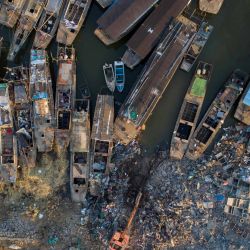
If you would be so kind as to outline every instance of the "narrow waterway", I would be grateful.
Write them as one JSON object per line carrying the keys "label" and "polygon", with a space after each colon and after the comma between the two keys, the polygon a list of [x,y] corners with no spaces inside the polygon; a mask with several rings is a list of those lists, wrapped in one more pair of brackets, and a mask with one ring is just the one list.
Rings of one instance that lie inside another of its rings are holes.
{"label": "narrow waterway", "polygon": [[[217,16],[208,16],[208,21],[215,26],[214,31],[209,40],[199,59],[213,64],[214,68],[211,80],[209,84],[204,106],[202,110],[203,115],[206,110],[218,91],[230,74],[236,68],[240,68],[250,73],[250,42],[249,23],[250,4],[249,0],[225,0],[224,4],[220,12]],[[96,95],[106,91],[105,87],[105,82],[102,70],[102,65],[106,62],[111,62],[121,58],[126,48],[125,44],[130,35],[122,41],[115,45],[110,47],[106,47],[95,37],[93,33],[96,27],[96,20],[104,11],[93,1],[90,12],[84,27],[81,31],[74,43],[77,55],[77,80],[78,90],[83,84],[88,84],[92,95],[92,112],[94,110]],[[164,142],[169,145],[177,117],[185,94],[195,69],[195,66],[192,71],[188,73],[178,70],[168,87],[153,113],[146,124],[146,129],[141,136],[141,142],[151,151],[159,143]],[[122,102],[135,82],[138,75],[143,66],[141,63],[134,71],[126,69],[126,85],[123,94],[115,93],[116,111],[117,113]],[[29,42],[21,52],[16,60],[16,64],[28,64],[29,60],[29,51],[32,45],[34,34],[29,38]],[[0,32],[7,40],[11,38],[11,31],[6,28],[1,27]],[[3,50],[0,66],[3,67],[7,65],[6,58],[7,50]],[[233,111],[225,123],[226,125],[236,122],[233,118]],[[53,42],[50,47],[53,55],[55,54],[57,44]],[[52,69],[53,75],[53,79],[56,79],[56,65],[54,64]]]}

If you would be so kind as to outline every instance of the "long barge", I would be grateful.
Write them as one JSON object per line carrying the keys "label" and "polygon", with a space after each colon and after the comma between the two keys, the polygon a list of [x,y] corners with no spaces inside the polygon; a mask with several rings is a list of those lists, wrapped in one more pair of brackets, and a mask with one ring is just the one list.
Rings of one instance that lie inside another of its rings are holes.
{"label": "long barge", "polygon": [[29,89],[30,97],[33,103],[33,119],[35,140],[37,146],[38,152],[48,152],[53,149],[54,133],[54,102],[52,88],[52,83],[49,66],[47,52],[42,49],[31,49],[30,68],[30,82]]}
{"label": "long barge", "polygon": [[193,134],[192,138],[190,139],[190,143],[187,150],[186,155],[189,159],[194,160],[198,159],[204,152],[211,143],[224,123],[225,120],[233,106],[236,101],[242,92],[245,86],[246,82],[248,78],[248,74],[240,70],[235,70],[226,82],[222,90],[218,93],[216,97],[210,106]]}
{"label": "long barge", "polygon": [[71,196],[73,201],[78,202],[84,202],[87,193],[89,176],[90,152],[90,99],[90,95],[85,95],[80,99],[75,99],[75,105],[72,117],[72,128],[70,142],[70,182]]}
{"label": "long barge", "polygon": [[32,31],[37,23],[42,13],[44,7],[46,3],[46,0],[28,0],[28,3],[21,16],[18,22],[13,39],[12,39],[9,51],[7,58],[8,59],[6,60],[13,61],[19,51],[26,41]]}
{"label": "long barge", "polygon": [[10,28],[13,28],[17,22],[22,12],[22,10],[26,2],[26,0],[13,0],[15,1],[9,0],[3,0],[0,6],[0,24],[4,25]]}
{"label": "long barge", "polygon": [[5,78],[8,82],[10,90],[10,95],[12,100],[13,106],[13,116],[14,126],[16,133],[17,142],[19,154],[18,157],[24,166],[30,167],[34,167],[36,163],[36,157],[37,153],[34,135],[33,130],[33,121],[32,123],[33,116],[33,112],[32,107],[31,100],[29,96],[29,80],[28,69],[22,66],[17,66],[19,67],[8,68],[6,73]]}
{"label": "long barge", "polygon": [[17,142],[16,137],[14,131],[13,124],[12,109],[13,107],[10,98],[9,92],[9,88],[7,83],[0,83],[0,182],[14,183],[16,182],[17,174],[17,166],[18,162],[17,155]]}
{"label": "long barge", "polygon": [[[143,126],[151,114],[168,85],[179,65],[195,34],[197,28],[195,24],[187,19],[181,19],[183,22],[177,21],[177,20],[172,23],[173,27],[169,32],[162,40],[149,59],[137,81],[136,85],[131,91],[121,108],[116,119],[114,128],[115,132],[115,139],[126,145],[138,136]],[[184,24],[184,20],[185,20],[186,24]]]}
{"label": "long barge", "polygon": [[176,159],[181,160],[186,152],[190,139],[196,127],[200,113],[207,89],[207,85],[210,79],[212,72],[212,65],[204,62],[199,62],[195,73],[186,94],[179,114],[177,120],[171,141],[170,156],[172,159]]}
{"label": "long barge", "polygon": [[72,44],[80,30],[85,20],[89,10],[92,0],[69,0],[67,4],[66,9],[61,18],[58,30],[56,39],[58,43],[61,43],[67,45],[72,45]]}
{"label": "long barge", "polygon": [[98,27],[94,33],[104,44],[109,45],[114,43],[118,41],[131,31],[142,18],[145,14],[146,15],[149,11],[159,0],[121,0],[114,2],[110,8],[97,20]]}
{"label": "long barge", "polygon": [[33,45],[35,47],[45,49],[49,44],[53,38],[57,30],[59,24],[63,9],[65,1],[66,0],[48,0],[47,4],[38,24],[38,26],[36,30],[36,33]]}
{"label": "long barge", "polygon": [[75,49],[72,47],[58,46],[58,74],[56,86],[56,91],[55,112],[56,118],[55,141],[55,148],[57,152],[64,151],[69,146],[72,117],[72,113],[74,108],[75,97],[76,91],[76,74],[75,53]]}
{"label": "long barge", "polygon": [[104,177],[107,176],[110,170],[110,165],[112,153],[113,143],[113,135],[114,113],[114,97],[109,95],[98,95],[97,98],[94,116],[92,129],[91,136],[91,147],[90,170],[90,184],[89,186],[90,194],[94,196],[99,196],[101,195],[100,191],[102,183]]}
{"label": "long barge", "polygon": [[239,102],[238,106],[234,115],[234,117],[243,123],[249,126],[250,124],[250,82],[249,82],[247,87],[242,96],[242,97]]}
{"label": "long barge", "polygon": [[126,66],[132,69],[137,65],[156,47],[162,36],[166,27],[171,23],[172,19],[178,17],[189,4],[192,1],[188,0],[165,0],[160,2],[152,12],[142,24],[126,44],[128,48],[122,58],[122,60]]}

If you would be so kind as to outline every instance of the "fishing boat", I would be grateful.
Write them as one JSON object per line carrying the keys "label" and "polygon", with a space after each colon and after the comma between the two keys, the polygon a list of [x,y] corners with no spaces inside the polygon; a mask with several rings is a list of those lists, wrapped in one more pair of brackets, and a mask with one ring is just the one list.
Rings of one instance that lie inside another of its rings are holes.
{"label": "fishing boat", "polygon": [[48,152],[53,149],[54,135],[54,105],[52,88],[52,84],[49,67],[47,55],[46,51],[42,49],[31,49],[30,75],[30,82],[29,89],[30,97],[33,103],[33,116],[34,134],[38,152]]}
{"label": "fishing boat", "polygon": [[28,0],[28,3],[22,14],[22,15],[18,22],[13,39],[12,39],[9,51],[7,58],[7,60],[12,61],[13,61],[19,51],[24,44],[27,39],[35,26],[37,23],[41,15],[46,2],[46,0]]}
{"label": "fishing boat", "polygon": [[248,74],[238,69],[234,71],[225,84],[224,88],[218,93],[215,99],[210,106],[190,139],[190,143],[187,150],[186,155],[189,159],[194,160],[198,159],[203,153],[211,143],[224,123],[225,120],[233,106],[236,101],[242,92],[248,78]]}
{"label": "fishing boat", "polygon": [[218,14],[219,11],[222,6],[222,5],[224,1],[225,0],[199,0],[199,6],[200,10],[208,13],[214,14]]}
{"label": "fishing boat", "polygon": [[13,125],[12,110],[12,105],[9,94],[9,89],[7,83],[0,83],[0,181],[10,183],[16,182],[17,172],[17,144],[16,137],[14,131]]}
{"label": "fishing boat", "polygon": [[203,22],[200,27],[194,38],[194,39],[186,53],[183,58],[180,68],[185,71],[188,72],[189,72],[195,63],[198,57],[202,51],[208,40],[214,28],[213,26],[209,25],[205,22]]}
{"label": "fishing boat", "polygon": [[234,117],[243,123],[249,126],[250,124],[250,82],[249,82],[247,87],[242,96],[242,97],[239,102],[238,106],[234,115]]}
{"label": "fishing boat", "polygon": [[111,92],[114,92],[115,88],[115,77],[114,73],[113,66],[114,65],[110,64],[105,63],[103,66],[103,70],[105,79],[107,86]]}
{"label": "fishing boat", "polygon": [[90,165],[90,169],[89,190],[91,195],[96,196],[101,196],[101,188],[103,184],[104,179],[108,176],[110,169],[111,158],[112,154],[113,142],[113,134],[114,112],[114,100],[113,96],[109,95],[98,95],[97,98],[94,116],[92,129],[91,136],[91,150]]}
{"label": "fishing boat", "polygon": [[197,124],[201,109],[205,96],[208,82],[209,82],[212,72],[212,65],[204,62],[199,62],[197,69],[185,96],[175,127],[172,138],[170,152],[170,158],[175,159],[181,160],[183,157],[188,146],[191,137]]}
{"label": "fishing boat", "polygon": [[72,129],[70,139],[70,182],[71,196],[73,201],[78,202],[83,202],[87,193],[89,174],[90,147],[90,118],[89,114],[90,108],[90,96],[88,93],[87,95],[83,95],[82,99],[75,99],[75,105],[74,110],[72,116]]}
{"label": "fishing boat", "polygon": [[65,47],[58,46],[58,74],[56,86],[56,98],[55,107],[56,119],[55,142],[55,147],[57,152],[60,152],[64,150],[69,146],[70,138],[71,125],[73,106],[74,106],[76,83],[76,73],[75,56],[75,52],[74,48]]}
{"label": "fishing boat", "polygon": [[48,0],[48,2],[42,15],[38,24],[38,28],[36,29],[36,33],[34,41],[34,47],[46,49],[49,44],[53,38],[57,30],[60,20],[64,5],[65,1],[66,0]]}
{"label": "fishing boat", "polygon": [[13,28],[15,25],[21,14],[23,8],[26,2],[26,0],[3,0],[0,7],[0,24],[4,25],[10,28]]}
{"label": "fishing boat", "polygon": [[12,99],[13,107],[14,113],[13,111],[14,119],[14,126],[16,133],[17,142],[20,159],[20,162],[29,167],[34,167],[36,163],[36,148],[32,126],[32,117],[33,119],[32,111],[32,107],[29,96],[28,92],[29,78],[28,73],[28,69],[24,67],[20,66],[18,67],[8,68],[6,73],[5,78],[8,82],[11,94],[10,95]]}
{"label": "fishing boat", "polygon": [[124,64],[122,61],[115,61],[114,64],[115,71],[115,75],[116,87],[119,92],[122,92],[124,88],[125,81],[125,77]]}
{"label": "fishing boat", "polygon": [[61,43],[67,45],[71,45],[75,39],[81,28],[86,18],[92,0],[70,0],[67,5],[64,14],[62,15],[58,30],[56,39],[58,43]]}

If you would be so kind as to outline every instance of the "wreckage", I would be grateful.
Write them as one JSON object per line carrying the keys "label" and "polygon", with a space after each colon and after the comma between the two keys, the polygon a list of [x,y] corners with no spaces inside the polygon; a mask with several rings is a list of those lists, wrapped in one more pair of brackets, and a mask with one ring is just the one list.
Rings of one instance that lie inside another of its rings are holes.
{"label": "wreckage", "polygon": [[196,127],[202,106],[205,96],[208,82],[209,82],[212,72],[212,65],[204,62],[199,62],[196,72],[192,80],[189,88],[185,96],[175,127],[171,143],[170,153],[170,157],[174,159],[182,159],[188,146],[191,137]]}
{"label": "wreckage", "polygon": [[82,99],[75,99],[75,105],[74,110],[72,116],[72,129],[70,137],[70,182],[71,196],[73,201],[78,202],[83,202],[87,193],[89,174],[90,147],[90,118],[89,114],[90,108],[90,96],[87,91],[84,91]]}
{"label": "wreckage", "polygon": [[16,181],[17,169],[17,142],[13,126],[12,109],[12,105],[9,94],[9,89],[7,83],[1,83],[0,86],[0,157],[0,181],[13,183]]}
{"label": "wreckage", "polygon": [[41,15],[46,2],[45,0],[28,0],[28,3],[24,11],[23,11],[16,28],[14,36],[12,40],[7,58],[7,60],[12,61],[13,61],[19,51],[26,41],[33,29],[37,23]]}
{"label": "wreckage", "polygon": [[58,74],[56,86],[56,91],[55,110],[56,118],[55,141],[55,148],[57,152],[64,150],[69,146],[71,125],[73,108],[75,100],[76,84],[76,75],[75,54],[75,50],[72,46],[71,48],[62,46],[62,47],[58,46]]}
{"label": "wreckage", "polygon": [[34,167],[36,163],[36,151],[37,153],[34,136],[32,120],[33,116],[32,104],[31,104],[29,96],[29,80],[28,69],[24,67],[20,66],[18,67],[8,68],[5,76],[5,80],[8,80],[9,88],[11,89],[10,94],[13,104],[14,126],[16,133],[17,142],[20,159],[22,163],[29,167]]}
{"label": "wreckage", "polygon": [[248,74],[240,70],[235,70],[227,81],[224,88],[218,93],[215,99],[212,103],[198,126],[195,131],[191,139],[186,155],[190,159],[195,160],[199,158],[204,152],[211,143],[218,132],[222,126],[225,120],[233,105],[242,92],[248,78]]}
{"label": "wreckage", "polygon": [[53,38],[57,30],[65,2],[64,0],[48,0],[48,2],[38,24],[38,26],[36,30],[36,33],[33,45],[38,48],[42,48],[45,49],[49,44]]}
{"label": "wreckage", "polygon": [[54,133],[54,105],[52,88],[52,84],[47,56],[47,52],[41,49],[37,50],[31,50],[30,73],[30,85],[29,87],[30,97],[33,103],[33,114],[34,132],[37,148],[39,152],[48,152],[53,149]]}
{"label": "wreckage", "polygon": [[94,196],[101,196],[100,191],[102,183],[104,177],[108,175],[109,171],[112,153],[113,143],[113,133],[114,111],[114,101],[113,96],[107,95],[98,95],[97,98],[94,116],[91,137],[91,147],[90,170],[90,193]]}
{"label": "wreckage", "polygon": [[63,15],[62,16],[59,26],[56,39],[58,43],[61,43],[67,45],[71,45],[75,39],[81,28],[86,18],[92,0],[72,0],[68,2],[66,9]]}
{"label": "wreckage", "polygon": [[18,20],[18,19],[20,16],[23,8],[26,2],[26,0],[3,0],[0,7],[0,23],[10,28],[13,28]]}

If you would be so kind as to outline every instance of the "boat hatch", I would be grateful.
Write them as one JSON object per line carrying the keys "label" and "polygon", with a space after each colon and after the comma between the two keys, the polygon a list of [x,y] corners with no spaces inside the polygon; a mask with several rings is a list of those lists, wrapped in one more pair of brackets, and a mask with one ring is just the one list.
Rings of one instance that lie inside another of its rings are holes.
{"label": "boat hatch", "polygon": [[70,121],[70,111],[59,111],[58,114],[58,129],[69,129]]}
{"label": "boat hatch", "polygon": [[102,153],[108,153],[109,147],[109,142],[103,141],[96,141],[95,150],[95,152]]}
{"label": "boat hatch", "polygon": [[49,34],[50,34],[53,29],[54,25],[54,24],[56,21],[56,17],[51,15],[51,14],[48,15],[47,13],[45,20],[49,20],[42,26],[41,30],[46,33]]}
{"label": "boat hatch", "polygon": [[108,157],[107,156],[99,155],[95,155],[94,159],[93,168],[94,172],[105,173],[106,169],[107,161]]}
{"label": "boat hatch", "polygon": [[[84,178],[74,178],[74,182],[72,182],[76,185],[80,185],[78,186],[82,185],[85,185],[86,183],[86,179]],[[75,191],[78,192],[77,188]]]}
{"label": "boat hatch", "polygon": [[74,155],[74,163],[86,164],[87,162],[87,152],[76,152]]}
{"label": "boat hatch", "polygon": [[196,139],[204,144],[206,144],[213,133],[214,132],[209,129],[209,128],[202,126],[202,127],[197,134],[196,138],[194,139]]}
{"label": "boat hatch", "polygon": [[221,119],[213,119],[213,118],[208,116],[205,121],[205,123],[215,129],[218,125],[220,120]]}
{"label": "boat hatch", "polygon": [[189,122],[194,122],[194,118],[195,119],[198,108],[198,105],[196,104],[187,102],[181,119],[182,119]]}
{"label": "boat hatch", "polygon": [[189,137],[190,133],[192,129],[192,126],[188,125],[189,124],[180,123],[178,128],[177,130],[177,134],[175,135],[181,139],[187,140]]}

